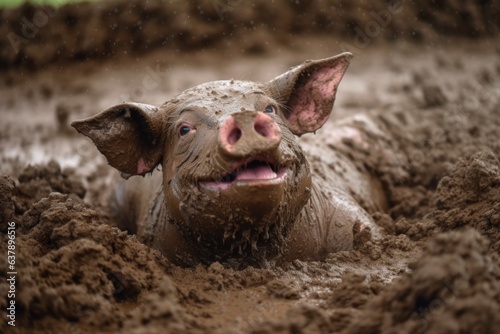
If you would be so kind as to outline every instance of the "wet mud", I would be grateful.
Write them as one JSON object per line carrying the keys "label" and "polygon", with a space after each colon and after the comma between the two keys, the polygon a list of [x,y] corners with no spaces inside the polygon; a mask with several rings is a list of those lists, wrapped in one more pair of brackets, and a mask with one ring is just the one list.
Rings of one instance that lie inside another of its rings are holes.
{"label": "wet mud", "polygon": [[52,63],[79,62],[90,59],[119,58],[130,55],[147,53],[155,49],[168,48],[178,56],[187,51],[216,47],[235,48],[235,53],[261,54],[277,46],[294,45],[296,36],[319,35],[333,43],[338,43],[338,38],[347,37],[350,41],[343,44],[363,48],[384,40],[395,41],[430,42],[441,36],[463,36],[470,38],[497,36],[500,31],[500,12],[498,0],[488,0],[477,3],[471,1],[464,5],[460,0],[435,1],[431,0],[421,1],[378,0],[369,2],[361,0],[326,1],[314,2],[281,0],[272,2],[261,0],[247,2],[240,0],[216,1],[207,0],[201,1],[153,0],[145,2],[138,0],[128,1],[112,0],[96,3],[83,3],[68,5],[58,9],[48,6],[43,7],[26,4],[18,8],[0,10],[0,15],[3,23],[0,27],[0,35],[7,37],[0,40],[0,68],[19,67],[29,69],[44,67]]}
{"label": "wet mud", "polygon": [[[500,331],[500,69],[498,38],[498,5],[469,8],[467,25],[455,30],[450,10],[456,2],[448,1],[442,10],[431,10],[436,4],[422,5],[416,29],[421,27],[422,39],[384,42],[401,21],[395,21],[369,47],[358,49],[337,93],[334,113],[323,129],[300,139],[303,146],[318,154],[330,155],[337,135],[329,130],[354,116],[356,127],[394,154],[384,159],[367,159],[367,148],[355,141],[345,141],[344,146],[359,169],[370,170],[380,181],[387,197],[387,210],[372,215],[380,229],[378,235],[365,228],[354,235],[354,250],[329,254],[324,261],[295,261],[277,266],[232,269],[217,262],[185,268],[174,265],[155,250],[142,244],[135,236],[112,226],[106,194],[119,177],[90,142],[68,127],[69,121],[85,118],[125,100],[159,105],[186,88],[208,81],[233,78],[266,81],[307,59],[320,59],[344,51],[328,32],[328,25],[296,27],[299,36],[277,35],[284,40],[269,47],[269,33],[262,29],[257,40],[265,51],[258,53],[244,52],[250,37],[236,46],[236,36],[199,48],[200,43],[189,52],[180,47],[146,48],[132,56],[101,58],[69,56],[23,62],[22,58],[2,58],[3,78],[0,91],[0,254],[7,254],[7,222],[16,222],[16,328],[9,326],[5,320],[7,304],[6,261],[0,261],[0,333],[252,333],[469,333],[496,333]],[[54,16],[39,37],[59,31],[70,33],[58,19]],[[228,25],[239,15],[249,15],[254,12],[233,10],[216,27]],[[334,39],[355,46],[352,29]],[[39,43],[34,40],[26,44],[23,57],[30,58]],[[111,7],[107,2],[97,6],[79,5],[80,10]],[[340,17],[347,19],[351,12],[346,4]],[[441,43],[430,42],[441,35],[447,35]],[[18,17],[5,11],[14,25]],[[426,22],[439,22],[431,31]],[[304,9],[302,16],[314,15]],[[235,44],[222,48],[228,40]],[[34,72],[24,71],[30,65]]]}

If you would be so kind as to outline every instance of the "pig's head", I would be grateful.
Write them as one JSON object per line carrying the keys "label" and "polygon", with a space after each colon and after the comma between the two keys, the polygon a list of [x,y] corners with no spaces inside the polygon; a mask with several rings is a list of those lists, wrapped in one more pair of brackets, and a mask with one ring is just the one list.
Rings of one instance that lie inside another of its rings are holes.
{"label": "pig's head", "polygon": [[110,165],[126,175],[142,175],[152,172],[158,165],[162,166],[164,195],[170,221],[198,252],[214,255],[207,258],[220,259],[236,257],[269,258],[279,254],[288,233],[298,219],[311,194],[311,177],[308,162],[297,141],[297,136],[316,131],[326,122],[332,110],[337,88],[349,64],[351,54],[344,53],[334,57],[302,64],[266,83],[230,80],[210,82],[188,89],[159,107],[135,103],[126,103],[114,106],[91,118],[71,123],[79,132],[91,138],[101,153],[105,155]]}

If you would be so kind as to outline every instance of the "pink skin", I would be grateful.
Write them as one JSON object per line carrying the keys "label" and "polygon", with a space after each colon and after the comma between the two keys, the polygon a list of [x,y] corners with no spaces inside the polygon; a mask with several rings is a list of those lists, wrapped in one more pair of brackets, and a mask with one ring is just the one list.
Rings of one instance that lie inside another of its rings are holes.
{"label": "pink skin", "polygon": [[142,157],[138,160],[137,165],[137,173],[138,175],[142,175],[147,173],[151,171],[150,169],[146,164],[143,158]]}
{"label": "pink skin", "polygon": [[253,128],[245,124],[238,124],[234,117],[229,117],[222,125],[220,129],[219,136],[220,141],[226,151],[230,153],[234,152],[237,148],[237,144],[242,136],[249,134],[252,132],[259,134],[261,137],[265,138],[270,142],[279,142],[281,138],[280,130],[277,124],[267,115],[259,111],[253,120]]}
{"label": "pink skin", "polygon": [[[238,150],[238,146],[246,145],[246,139],[254,135],[266,144],[280,143],[281,139],[281,132],[278,126],[271,117],[259,111],[250,123],[239,124],[237,120],[231,116],[222,124],[219,134],[219,141],[223,148],[227,153],[232,154]],[[224,190],[228,189],[233,182],[239,182],[244,181],[248,185],[260,185],[282,181],[287,173],[287,168],[281,168],[275,172],[271,166],[275,163],[262,157],[253,157],[234,163],[229,170],[228,174],[232,173],[235,180],[223,182],[202,182],[201,185],[210,188]]]}
{"label": "pink skin", "polygon": [[318,115],[317,110],[316,101],[326,101],[334,99],[336,91],[336,87],[342,78],[345,69],[341,66],[337,66],[332,68],[325,68],[320,71],[313,73],[308,81],[290,100],[290,104],[295,106],[302,112],[298,113],[292,114],[289,120],[292,123],[302,123],[306,125],[310,125],[315,128],[321,127],[327,120],[330,114]]}

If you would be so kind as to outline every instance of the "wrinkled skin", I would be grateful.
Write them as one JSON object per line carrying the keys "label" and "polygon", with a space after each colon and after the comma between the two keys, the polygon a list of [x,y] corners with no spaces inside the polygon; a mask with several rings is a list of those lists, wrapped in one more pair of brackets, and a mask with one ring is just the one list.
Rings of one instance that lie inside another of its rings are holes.
{"label": "wrinkled skin", "polygon": [[[296,140],[303,134],[316,131],[327,121],[332,109],[338,86],[352,55],[345,53],[335,57],[305,63],[266,83],[242,81],[214,81],[188,89],[159,107],[133,103],[117,105],[91,118],[72,124],[78,131],[91,138],[110,164],[127,176],[148,174],[161,164],[161,171],[146,179],[132,179],[116,190],[117,212],[121,215],[124,227],[139,235],[143,241],[158,249],[174,262],[185,265],[218,261],[240,265],[262,265],[268,261],[289,261],[295,259],[322,259],[328,253],[352,248],[354,224],[370,225],[371,219],[366,210],[383,208],[383,196],[370,176],[358,171],[350,161],[345,162],[349,169],[342,177],[332,171],[313,176],[306,154]],[[363,199],[364,208],[354,200],[353,194]],[[358,133],[353,133],[357,140],[363,140]]]}

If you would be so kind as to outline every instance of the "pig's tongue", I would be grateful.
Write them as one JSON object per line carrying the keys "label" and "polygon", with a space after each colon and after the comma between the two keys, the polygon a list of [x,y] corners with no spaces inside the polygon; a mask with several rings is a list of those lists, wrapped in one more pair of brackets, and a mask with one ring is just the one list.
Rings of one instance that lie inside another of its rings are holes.
{"label": "pig's tongue", "polygon": [[254,166],[239,170],[237,174],[235,179],[236,181],[241,180],[245,180],[266,179],[272,179],[277,177],[277,174],[272,170],[270,166],[266,165],[261,165],[259,166]]}

